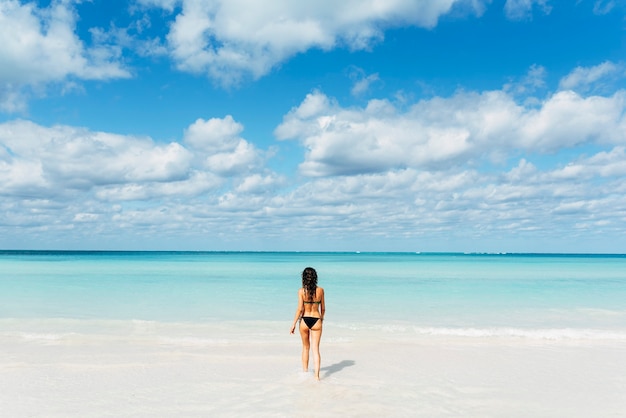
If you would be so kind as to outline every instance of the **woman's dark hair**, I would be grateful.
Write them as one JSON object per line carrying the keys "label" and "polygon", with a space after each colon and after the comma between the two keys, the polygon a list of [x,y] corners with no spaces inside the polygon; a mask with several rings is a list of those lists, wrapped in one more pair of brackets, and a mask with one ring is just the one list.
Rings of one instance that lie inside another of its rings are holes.
{"label": "woman's dark hair", "polygon": [[317,286],[317,274],[315,269],[311,267],[308,267],[303,270],[302,275],[302,284],[304,291],[306,299],[311,301],[315,298]]}

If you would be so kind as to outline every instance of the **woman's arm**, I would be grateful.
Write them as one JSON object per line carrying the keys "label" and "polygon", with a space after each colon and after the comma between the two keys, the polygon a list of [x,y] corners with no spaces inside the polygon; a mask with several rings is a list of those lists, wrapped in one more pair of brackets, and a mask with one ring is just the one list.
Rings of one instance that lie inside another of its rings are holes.
{"label": "woman's arm", "polygon": [[295,328],[298,321],[301,317],[303,313],[304,309],[304,304],[303,293],[302,289],[299,289],[298,294],[298,306],[296,310],[294,320],[290,332],[292,335],[295,331]]}
{"label": "woman's arm", "polygon": [[324,290],[322,287],[321,291],[320,310],[321,320],[323,321],[325,313],[325,303]]}

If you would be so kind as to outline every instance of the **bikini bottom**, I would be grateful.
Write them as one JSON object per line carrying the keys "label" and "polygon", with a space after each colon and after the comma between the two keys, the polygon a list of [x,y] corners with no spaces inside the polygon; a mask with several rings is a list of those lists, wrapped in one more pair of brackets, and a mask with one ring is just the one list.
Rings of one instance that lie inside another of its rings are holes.
{"label": "bikini bottom", "polygon": [[302,318],[309,329],[311,329],[317,322],[320,318],[316,317],[312,317],[304,316]]}

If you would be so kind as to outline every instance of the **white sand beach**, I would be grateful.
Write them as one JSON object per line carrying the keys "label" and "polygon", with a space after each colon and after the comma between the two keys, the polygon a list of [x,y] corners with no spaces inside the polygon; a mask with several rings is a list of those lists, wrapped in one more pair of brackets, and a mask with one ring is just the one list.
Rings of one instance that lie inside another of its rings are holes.
{"label": "white sand beach", "polygon": [[0,410],[5,417],[240,417],[244,416],[297,417],[322,416],[387,417],[601,417],[626,416],[626,363],[623,358],[626,344],[623,339],[574,337],[552,339],[544,337],[431,335],[390,330],[358,331],[327,324],[322,342],[322,380],[316,383],[311,374],[300,371],[300,338],[288,334],[288,322],[243,322],[204,324],[184,324],[132,321],[2,320],[0,332]]}

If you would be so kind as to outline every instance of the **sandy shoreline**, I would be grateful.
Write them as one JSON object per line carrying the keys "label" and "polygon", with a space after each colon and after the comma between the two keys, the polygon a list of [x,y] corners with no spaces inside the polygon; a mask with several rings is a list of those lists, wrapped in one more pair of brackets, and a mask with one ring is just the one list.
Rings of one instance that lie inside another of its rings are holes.
{"label": "sandy shoreline", "polygon": [[300,372],[298,336],[289,336],[285,323],[270,323],[244,331],[252,324],[201,326],[192,333],[173,324],[166,325],[137,322],[132,325],[95,331],[92,324],[80,330],[78,321],[54,333],[44,333],[37,323],[4,325],[0,330],[0,410],[9,417],[82,417],[233,416],[395,416],[556,417],[623,416],[626,409],[626,366],[622,356],[626,345],[623,341],[579,340],[550,341],[530,338],[419,336],[407,340],[388,335],[354,332],[327,325],[322,343],[322,382],[316,383],[311,375]]}

